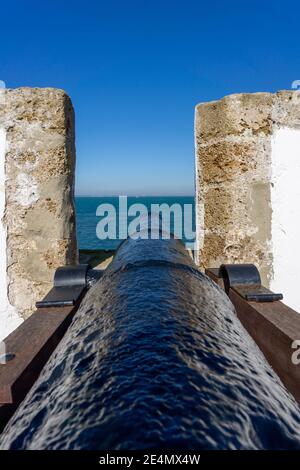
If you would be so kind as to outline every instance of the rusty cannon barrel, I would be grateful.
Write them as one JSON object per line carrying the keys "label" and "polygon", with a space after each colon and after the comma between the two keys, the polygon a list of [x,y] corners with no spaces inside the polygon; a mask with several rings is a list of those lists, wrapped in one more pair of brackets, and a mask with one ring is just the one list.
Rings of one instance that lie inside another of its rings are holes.
{"label": "rusty cannon barrel", "polygon": [[128,239],[120,247],[104,275],[87,293],[66,334],[46,365],[37,381],[6,427],[0,441],[1,449],[143,449],[147,448],[176,449],[291,449],[300,447],[300,412],[297,404],[281,383],[237,318],[233,307],[225,293],[197,268],[179,240],[138,240]]}

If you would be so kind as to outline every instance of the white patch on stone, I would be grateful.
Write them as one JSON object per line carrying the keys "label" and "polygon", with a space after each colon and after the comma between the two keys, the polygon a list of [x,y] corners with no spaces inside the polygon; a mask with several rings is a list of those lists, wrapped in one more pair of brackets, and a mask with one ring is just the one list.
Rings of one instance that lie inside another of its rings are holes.
{"label": "white patch on stone", "polygon": [[278,292],[282,292],[284,296],[283,302],[300,313],[299,278],[300,251],[299,247],[300,241],[300,130],[288,128],[280,128],[274,134],[272,138],[272,188],[271,192],[272,212],[272,233],[273,255],[273,279],[271,282],[271,290]]}
{"label": "white patch on stone", "polygon": [[7,292],[8,284],[7,274],[6,253],[7,246],[6,242],[7,238],[6,233],[6,229],[3,223],[3,218],[5,210],[5,154],[6,134],[4,129],[0,128],[0,342],[23,321],[17,313],[14,307],[9,304]]}
{"label": "white patch on stone", "polygon": [[38,186],[34,178],[30,175],[26,173],[19,173],[17,177],[17,189],[15,197],[18,204],[24,207],[28,207],[38,201],[39,197],[38,190]]}

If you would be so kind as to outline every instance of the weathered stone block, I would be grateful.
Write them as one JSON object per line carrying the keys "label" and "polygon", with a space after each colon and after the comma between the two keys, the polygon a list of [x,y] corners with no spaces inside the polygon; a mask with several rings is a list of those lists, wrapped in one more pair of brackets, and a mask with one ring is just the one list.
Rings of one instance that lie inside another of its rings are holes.
{"label": "weathered stone block", "polygon": [[20,88],[12,90],[5,90],[0,109],[0,128],[2,135],[2,159],[0,163],[2,174],[2,228],[3,242],[1,248],[1,255],[6,261],[1,270],[0,275],[2,286],[6,285],[5,291],[0,294],[6,298],[6,305],[0,316],[0,333],[2,337],[20,321],[32,313],[35,307],[35,302],[43,297],[52,286],[54,270],[59,266],[77,261],[76,229],[75,225],[74,192],[75,149],[74,138],[74,114],[71,101],[64,91],[50,88],[42,89]]}
{"label": "weathered stone block", "polygon": [[195,111],[196,179],[197,261],[201,267],[214,267],[224,263],[239,263],[250,262],[257,265],[261,273],[264,284],[284,293],[286,302],[293,307],[300,309],[300,302],[297,298],[297,277],[291,275],[300,261],[300,254],[296,240],[300,238],[300,184],[300,93],[296,91],[282,91],[275,94],[265,93],[230,95],[218,101],[198,104]]}

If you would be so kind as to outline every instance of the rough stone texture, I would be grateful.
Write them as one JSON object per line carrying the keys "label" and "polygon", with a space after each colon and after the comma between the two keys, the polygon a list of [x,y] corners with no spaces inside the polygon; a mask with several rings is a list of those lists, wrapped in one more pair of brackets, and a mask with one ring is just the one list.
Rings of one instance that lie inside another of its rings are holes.
{"label": "rough stone texture", "polygon": [[255,263],[260,270],[264,284],[269,285],[272,275],[272,237],[271,220],[272,216],[271,197],[272,174],[271,151],[271,139],[277,128],[287,128],[300,129],[300,93],[293,91],[281,91],[277,93],[236,94],[228,96],[218,101],[198,104],[195,111],[196,180],[197,242],[197,262],[201,267],[218,266],[222,263],[243,262]]}
{"label": "rough stone texture", "polygon": [[6,180],[5,187],[5,209],[4,222],[7,233],[7,258],[8,296],[10,303],[24,319],[33,312],[36,300],[41,299],[52,285],[54,270],[59,266],[77,261],[77,252],[74,205],[73,201],[75,158],[74,129],[74,114],[71,101],[64,91],[50,88],[40,89],[21,88],[5,91],[5,99],[0,108],[0,126],[6,130],[6,144],[5,167]]}

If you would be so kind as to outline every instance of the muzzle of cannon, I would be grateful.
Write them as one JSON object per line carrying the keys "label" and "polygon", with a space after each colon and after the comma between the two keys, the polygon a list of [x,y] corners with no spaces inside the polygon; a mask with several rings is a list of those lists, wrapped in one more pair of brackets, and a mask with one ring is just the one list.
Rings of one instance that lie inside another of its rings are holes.
{"label": "muzzle of cannon", "polygon": [[[32,387],[8,423],[0,439],[0,449],[143,449],[148,448],[201,450],[206,449],[291,449],[300,447],[300,410],[292,395],[288,392],[238,318],[233,305],[224,291],[206,275],[199,271],[179,240],[127,239],[119,248],[113,261],[85,295],[69,327]],[[82,293],[78,281],[76,302]],[[243,294],[236,288],[235,294],[243,298]],[[48,305],[53,309],[53,294]],[[227,291],[231,289],[227,279]]]}

